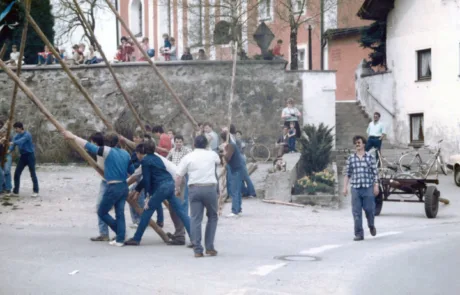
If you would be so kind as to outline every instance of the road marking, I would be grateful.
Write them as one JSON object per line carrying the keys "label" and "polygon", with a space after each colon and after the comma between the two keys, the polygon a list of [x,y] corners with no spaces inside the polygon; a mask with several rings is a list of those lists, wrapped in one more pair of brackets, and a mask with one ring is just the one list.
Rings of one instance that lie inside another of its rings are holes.
{"label": "road marking", "polygon": [[287,263],[280,263],[272,265],[266,265],[260,266],[254,271],[250,273],[253,275],[266,276],[266,275],[275,270],[279,268],[283,267],[287,265]]}
{"label": "road marking", "polygon": [[306,250],[300,252],[300,254],[307,255],[316,255],[326,251],[329,250],[341,247],[344,245],[324,245],[324,246],[313,248]]}
{"label": "road marking", "polygon": [[248,290],[249,289],[236,289],[238,290],[233,290],[230,292],[225,295],[245,295]]}
{"label": "road marking", "polygon": [[396,232],[391,232],[377,233],[377,236],[371,236],[368,238],[366,239],[375,239],[381,237],[395,235],[401,234],[404,232],[400,232],[394,231]]}

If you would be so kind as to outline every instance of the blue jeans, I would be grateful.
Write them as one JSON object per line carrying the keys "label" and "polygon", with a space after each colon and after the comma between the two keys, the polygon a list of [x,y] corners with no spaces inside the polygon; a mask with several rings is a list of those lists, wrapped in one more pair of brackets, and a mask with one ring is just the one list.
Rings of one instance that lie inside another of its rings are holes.
{"label": "blue jeans", "polygon": [[[98,209],[98,215],[116,234],[116,241],[120,243],[124,243],[126,232],[126,228],[124,212],[125,202],[128,195],[128,186],[126,182],[121,183],[108,184],[107,190],[104,194],[101,202]],[[109,212],[112,207],[115,207],[115,213],[116,219],[113,219]]]}
{"label": "blue jeans", "polygon": [[[365,148],[366,151],[369,151],[372,147],[376,148],[379,152],[381,151],[382,141],[378,138],[380,137],[373,137],[373,136],[368,138]],[[376,155],[376,160],[378,167],[379,165],[379,158],[377,153]]]}
{"label": "blue jeans", "polygon": [[174,195],[174,181],[170,180],[156,184],[156,188],[153,194],[148,202],[148,209],[143,212],[139,225],[133,238],[135,241],[140,242],[144,233],[155,210],[159,207],[161,207],[164,200],[168,200],[170,206],[172,210],[174,210],[184,225],[187,232],[190,237],[190,219],[187,212],[184,211],[181,200]]}
{"label": "blue jeans", "polygon": [[359,237],[363,237],[364,233],[362,223],[362,212],[364,209],[367,220],[369,229],[370,228],[374,227],[375,203],[375,197],[373,193],[373,187],[372,186],[365,188],[352,188],[352,212],[354,220],[354,230],[355,236]]}
{"label": "blue jeans", "polygon": [[13,193],[18,194],[19,192],[20,182],[20,178],[23,171],[26,166],[28,165],[33,184],[33,190],[34,194],[39,192],[38,180],[36,175],[35,166],[35,157],[34,153],[28,153],[26,154],[21,154],[15,171],[14,178],[14,186]]}
{"label": "blue jeans", "polygon": [[[140,220],[140,215],[135,211],[133,207],[130,206],[130,212],[133,224],[139,224]],[[140,207],[143,208],[145,204],[145,194],[143,189],[139,195],[137,202]]]}
{"label": "blue jeans", "polygon": [[53,55],[51,54],[49,54],[46,59],[45,61],[45,58],[43,57],[44,56],[38,55],[38,64],[48,64],[46,65],[52,64],[53,60]]}
{"label": "blue jeans", "polygon": [[11,169],[12,163],[12,157],[11,153],[9,154],[7,154],[5,163],[3,168],[4,174],[4,178],[3,187],[0,187],[2,190],[11,191],[12,189]]}
{"label": "blue jeans", "polygon": [[[99,208],[104,195],[106,193],[108,186],[107,182],[105,181],[101,181],[100,186],[100,188],[97,201],[97,205],[96,209],[98,210]],[[108,225],[103,221],[101,217],[98,216],[98,224],[99,232],[100,236],[107,236],[108,238],[109,234]]]}
{"label": "blue jeans", "polygon": [[242,170],[244,169],[239,169],[235,170],[231,170],[230,176],[231,180],[230,185],[230,191],[228,191],[228,193],[232,199],[232,213],[234,214],[238,214],[242,212],[242,196],[241,192],[242,178]]}
{"label": "blue jeans", "polygon": [[242,176],[242,181],[241,192],[243,196],[256,196],[256,192],[253,184],[250,178],[246,165],[242,168],[242,173],[241,178]]}
{"label": "blue jeans", "polygon": [[288,144],[289,152],[295,152],[296,140],[295,136],[288,138]]}

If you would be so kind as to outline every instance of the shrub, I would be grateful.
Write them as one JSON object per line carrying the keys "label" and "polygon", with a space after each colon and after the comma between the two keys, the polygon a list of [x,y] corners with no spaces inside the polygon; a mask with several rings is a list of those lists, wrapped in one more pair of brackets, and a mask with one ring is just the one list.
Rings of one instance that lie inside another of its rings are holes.
{"label": "shrub", "polygon": [[328,170],[325,170],[317,173],[313,173],[311,176],[306,176],[298,180],[294,186],[294,194],[307,194],[312,195],[318,192],[327,193],[334,193],[335,178],[332,172]]}
{"label": "shrub", "polygon": [[309,124],[303,127],[302,137],[297,140],[300,144],[301,158],[301,164],[307,176],[309,176],[316,172],[320,172],[327,168],[329,162],[334,139],[332,135],[332,129],[322,123],[317,127],[314,125]]}

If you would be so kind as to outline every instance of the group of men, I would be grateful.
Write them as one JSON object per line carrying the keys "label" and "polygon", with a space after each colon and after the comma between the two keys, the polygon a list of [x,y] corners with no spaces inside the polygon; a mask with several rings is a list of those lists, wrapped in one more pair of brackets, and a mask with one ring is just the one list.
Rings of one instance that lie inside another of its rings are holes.
{"label": "group of men", "polygon": [[[184,146],[184,138],[180,135],[174,136],[173,143],[161,126],[154,126],[149,134],[137,130],[131,141],[124,137],[113,133],[104,134],[96,133],[91,136],[89,141],[76,136],[69,131],[62,133],[67,140],[74,140],[91,154],[96,155],[98,164],[105,170],[101,183],[97,207],[99,222],[99,236],[90,239],[94,241],[107,241],[114,246],[138,246],[153,214],[157,211],[157,225],[162,227],[164,222],[162,202],[168,201],[170,214],[175,228],[175,233],[167,233],[169,240],[168,245],[185,245],[185,231],[189,235],[191,243],[187,246],[194,249],[194,257],[202,257],[206,254],[212,256],[218,255],[214,243],[218,217],[218,189],[217,168],[221,163],[227,166],[227,190],[232,199],[232,209],[229,217],[241,216],[242,210],[242,185],[246,175],[249,179],[244,158],[233,124],[230,129],[224,127],[220,137],[214,132],[210,123],[204,123],[199,126],[195,133],[193,149]],[[132,227],[137,230],[132,238],[126,239],[126,224],[124,214],[124,207],[127,199],[136,203],[145,210],[141,214],[131,207]],[[204,249],[201,242],[201,224],[205,208],[208,219],[206,227]],[[109,238],[109,226],[117,235],[111,242]],[[125,145],[134,151],[131,155],[119,146]],[[108,213],[113,207],[115,211],[115,219]],[[255,196],[255,191],[251,193]]]}

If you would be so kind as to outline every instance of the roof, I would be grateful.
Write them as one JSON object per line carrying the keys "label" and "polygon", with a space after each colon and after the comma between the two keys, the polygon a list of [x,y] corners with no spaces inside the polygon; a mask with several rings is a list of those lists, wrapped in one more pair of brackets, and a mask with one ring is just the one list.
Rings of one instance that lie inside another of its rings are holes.
{"label": "roof", "polygon": [[394,0],[365,0],[363,4],[357,14],[361,19],[370,20],[381,21],[385,21],[387,17],[389,12],[394,8]]}
{"label": "roof", "polygon": [[361,30],[364,28],[366,28],[366,26],[362,26],[358,27],[346,28],[332,29],[328,29],[325,33],[325,37],[329,39],[333,39],[337,38],[344,37],[352,35],[360,34]]}

